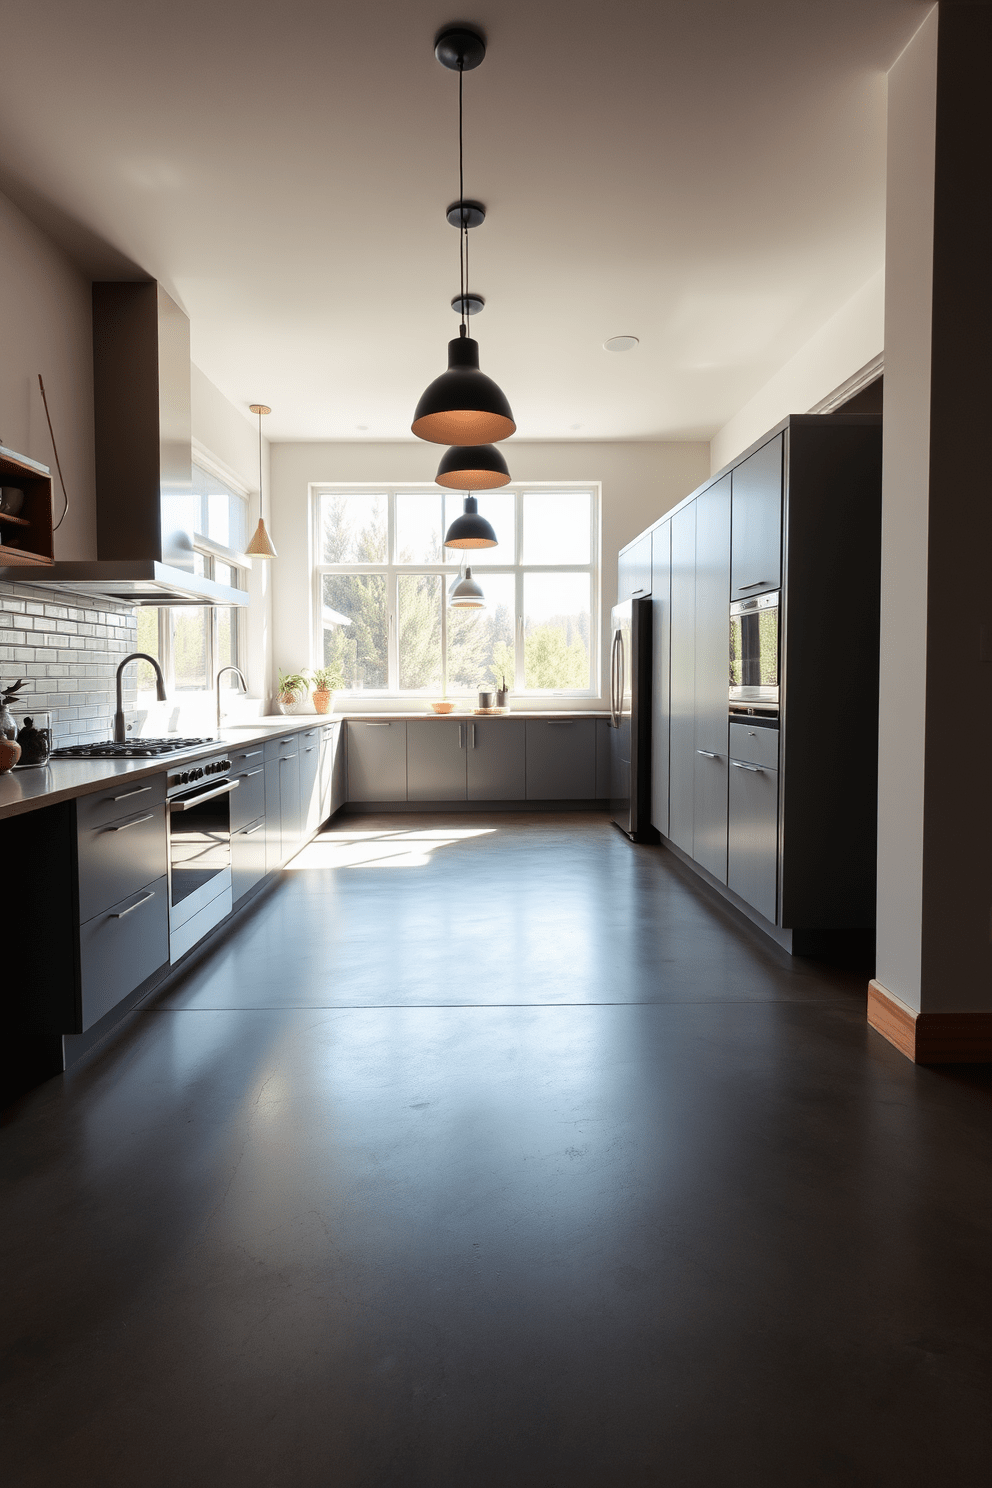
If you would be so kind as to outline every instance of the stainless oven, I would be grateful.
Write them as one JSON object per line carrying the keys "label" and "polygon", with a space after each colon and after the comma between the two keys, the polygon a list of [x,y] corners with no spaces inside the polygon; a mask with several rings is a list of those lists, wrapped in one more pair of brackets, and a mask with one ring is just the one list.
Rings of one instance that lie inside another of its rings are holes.
{"label": "stainless oven", "polygon": [[230,778],[231,762],[224,755],[175,767],[168,776],[170,959],[174,963],[232,911],[231,818],[230,797],[240,782]]}
{"label": "stainless oven", "polygon": [[774,591],[750,598],[736,601],[730,605],[729,698],[731,703],[748,703],[779,706],[780,633],[779,626],[780,592]]}

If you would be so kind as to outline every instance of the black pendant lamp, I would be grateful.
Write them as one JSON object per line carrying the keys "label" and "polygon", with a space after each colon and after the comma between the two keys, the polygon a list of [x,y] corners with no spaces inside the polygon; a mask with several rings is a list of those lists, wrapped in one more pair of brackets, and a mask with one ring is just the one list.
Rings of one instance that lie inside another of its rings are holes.
{"label": "black pendant lamp", "polygon": [[501,452],[492,443],[483,445],[453,446],[447,450],[440,463],[435,478],[436,483],[447,488],[465,491],[494,489],[506,485],[511,479],[506,462]]}
{"label": "black pendant lamp", "polygon": [[446,210],[447,220],[459,229],[460,273],[460,295],[451,303],[460,310],[461,322],[459,337],[448,342],[448,369],[430,384],[418,402],[411,428],[416,436],[426,441],[449,445],[478,446],[505,439],[517,429],[507,398],[495,382],[480,371],[478,342],[468,335],[467,314],[484,306],[484,299],[470,294],[467,283],[468,231],[485,220],[485,209],[480,203],[465,200],[463,160],[463,72],[476,68],[485,57],[485,41],[480,34],[466,27],[452,27],[439,34],[434,52],[441,64],[459,73],[459,199]]}
{"label": "black pendant lamp", "polygon": [[452,522],[445,536],[444,546],[461,549],[472,549],[493,547],[499,545],[493,527],[478,511],[478,502],[474,496],[465,496],[463,514]]}

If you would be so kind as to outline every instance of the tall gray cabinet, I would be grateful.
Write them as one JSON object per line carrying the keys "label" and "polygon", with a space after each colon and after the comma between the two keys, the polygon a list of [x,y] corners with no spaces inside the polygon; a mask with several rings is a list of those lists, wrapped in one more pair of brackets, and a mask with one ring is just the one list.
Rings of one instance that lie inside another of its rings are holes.
{"label": "tall gray cabinet", "polygon": [[[829,932],[869,929],[874,924],[881,498],[881,421],[876,415],[791,416],[691,495],[620,555],[624,576],[643,564],[644,536],[651,535],[654,631],[652,823],[668,846],[789,950],[815,949]],[[731,704],[729,693],[730,611],[731,602],[758,599],[772,608],[778,595],[778,703]]]}

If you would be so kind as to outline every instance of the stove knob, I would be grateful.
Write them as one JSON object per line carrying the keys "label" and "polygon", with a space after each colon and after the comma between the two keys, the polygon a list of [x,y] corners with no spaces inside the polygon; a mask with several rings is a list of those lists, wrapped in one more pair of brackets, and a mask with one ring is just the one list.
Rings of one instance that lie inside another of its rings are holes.
{"label": "stove knob", "polygon": [[189,779],[189,771],[184,771],[179,774],[179,783],[187,783]]}

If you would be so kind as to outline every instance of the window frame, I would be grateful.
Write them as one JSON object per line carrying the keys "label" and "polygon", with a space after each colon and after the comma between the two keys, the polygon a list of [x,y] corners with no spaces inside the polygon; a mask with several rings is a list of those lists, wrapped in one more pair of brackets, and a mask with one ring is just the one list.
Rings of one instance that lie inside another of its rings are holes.
{"label": "window frame", "polygon": [[[399,688],[398,580],[401,575],[442,575],[443,596],[465,561],[475,569],[475,576],[484,587],[487,576],[510,575],[514,576],[514,677],[511,691],[519,698],[565,697],[595,701],[601,697],[601,533],[602,487],[601,481],[516,481],[498,489],[499,493],[514,495],[514,562],[473,565],[471,550],[464,550],[464,560],[438,563],[395,563],[396,521],[396,496],[403,494],[421,494],[445,497],[454,494],[430,482],[314,482],[309,489],[312,577],[311,667],[323,665],[323,579],[326,574],[383,574],[386,579],[387,623],[387,688],[345,689],[341,696],[351,699],[366,697],[382,700],[425,696],[422,690]],[[525,679],[524,582],[526,574],[588,574],[590,579],[589,686],[585,688],[526,688]],[[523,563],[524,495],[531,493],[589,493],[590,561],[583,564]],[[382,495],[387,501],[387,561],[381,563],[325,564],[318,559],[322,553],[321,496],[337,494]],[[448,603],[441,605],[442,676],[446,692],[448,687]],[[469,493],[478,496],[483,516],[487,492]],[[450,696],[472,696],[458,691]]]}
{"label": "window frame", "polygon": [[[205,606],[157,606],[158,659],[169,692],[188,697],[210,694],[215,684],[219,653],[220,608],[231,608],[234,663],[245,675],[247,663],[247,605],[237,607]],[[208,679],[205,688],[176,688],[174,669],[172,619],[174,613],[197,608],[207,609],[208,613],[205,641],[205,669]],[[192,544],[194,553],[203,560],[204,576],[214,580],[216,562],[224,563],[237,571],[240,587],[247,594],[251,564],[244,554],[228,549],[198,530],[193,533]],[[193,453],[192,465],[227,489],[229,493],[245,503],[246,532],[250,518],[250,491],[202,448],[195,447]],[[201,497],[200,526],[208,526],[206,507],[202,503],[209,498]]]}

